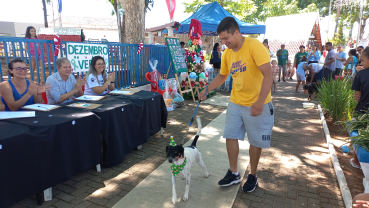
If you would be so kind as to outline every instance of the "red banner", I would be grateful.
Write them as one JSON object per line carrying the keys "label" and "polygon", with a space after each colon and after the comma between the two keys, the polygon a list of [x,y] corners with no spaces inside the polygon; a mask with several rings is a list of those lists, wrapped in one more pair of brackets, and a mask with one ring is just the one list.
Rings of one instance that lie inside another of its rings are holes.
{"label": "red banner", "polygon": [[176,1],[174,0],[166,0],[167,5],[171,21],[173,18],[174,14],[176,5]]}

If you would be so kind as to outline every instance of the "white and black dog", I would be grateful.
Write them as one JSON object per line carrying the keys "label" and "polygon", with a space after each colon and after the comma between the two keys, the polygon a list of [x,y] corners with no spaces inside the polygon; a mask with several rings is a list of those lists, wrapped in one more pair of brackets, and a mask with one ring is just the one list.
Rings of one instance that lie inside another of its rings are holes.
{"label": "white and black dog", "polygon": [[196,117],[198,125],[198,131],[191,145],[187,147],[183,148],[182,144],[180,145],[175,145],[174,139],[171,142],[171,144],[176,146],[171,146],[171,145],[166,147],[166,151],[168,160],[168,162],[172,164],[172,194],[172,203],[175,204],[177,200],[176,189],[175,190],[176,180],[176,174],[182,174],[182,179],[186,179],[186,186],[185,193],[183,197],[183,201],[187,201],[188,199],[189,190],[191,173],[190,172],[192,165],[196,162],[202,167],[204,168],[205,173],[205,177],[209,177],[209,174],[203,161],[202,156],[196,145],[199,135],[201,131],[201,122],[200,117]]}

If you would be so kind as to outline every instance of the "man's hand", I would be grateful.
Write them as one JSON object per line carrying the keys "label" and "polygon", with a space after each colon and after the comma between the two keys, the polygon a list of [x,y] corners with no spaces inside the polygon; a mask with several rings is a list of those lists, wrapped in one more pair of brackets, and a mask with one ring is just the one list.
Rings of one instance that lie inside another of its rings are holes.
{"label": "man's hand", "polygon": [[86,82],[86,76],[83,80],[81,77],[81,75],[80,75],[75,85],[74,89],[78,91],[79,91],[83,88],[82,87]]}
{"label": "man's hand", "polygon": [[205,87],[200,93],[198,96],[198,100],[199,98],[202,102],[203,101],[207,99],[207,96],[205,96],[206,91]]}
{"label": "man's hand", "polygon": [[357,200],[353,205],[354,208],[369,208],[369,201],[367,201]]}
{"label": "man's hand", "polygon": [[361,97],[361,95],[357,93],[354,94],[354,99],[357,101],[359,101]]}
{"label": "man's hand", "polygon": [[256,116],[261,115],[262,112],[264,107],[264,103],[263,103],[259,101],[256,102],[251,106],[250,113],[251,116]]}

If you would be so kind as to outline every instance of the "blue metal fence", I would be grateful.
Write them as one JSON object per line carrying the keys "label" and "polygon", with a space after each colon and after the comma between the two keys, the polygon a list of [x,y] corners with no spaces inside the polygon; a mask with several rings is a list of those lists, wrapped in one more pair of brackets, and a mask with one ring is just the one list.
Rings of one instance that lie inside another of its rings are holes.
{"label": "blue metal fence", "polygon": [[[144,47],[138,55],[137,52],[139,44],[109,43],[102,43],[108,45],[109,51],[109,55],[108,72],[116,72],[116,87],[121,88],[134,87],[150,83],[145,79],[145,74],[151,71],[149,63],[149,59],[157,59],[158,61],[157,70],[161,73],[164,78],[174,78],[174,71],[172,65],[169,71],[168,77],[166,77],[170,63],[170,57],[166,46],[150,45],[144,45]],[[24,60],[30,66],[30,75],[29,79],[36,81],[45,83],[48,76],[57,71],[55,63],[57,57],[53,55],[55,47],[52,40],[29,39],[10,37],[0,37],[0,80],[1,82],[10,78],[5,72],[7,71],[7,65],[11,59],[20,58]],[[62,41],[60,52],[61,57],[66,57],[66,46],[68,42]],[[89,42],[89,44],[103,44],[101,43],[93,43]],[[79,74],[75,72],[74,76],[78,76]],[[34,51],[32,55],[30,57],[31,51]],[[80,74],[84,76],[84,72]],[[33,57],[40,57],[39,59]]]}

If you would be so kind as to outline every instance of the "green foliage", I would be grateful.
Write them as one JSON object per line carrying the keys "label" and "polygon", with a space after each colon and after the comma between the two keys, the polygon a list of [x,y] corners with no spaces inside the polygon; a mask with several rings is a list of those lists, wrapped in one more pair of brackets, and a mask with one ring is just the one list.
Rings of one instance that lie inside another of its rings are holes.
{"label": "green foliage", "polygon": [[351,137],[347,140],[350,140],[352,145],[357,145],[364,148],[365,150],[369,152],[369,131],[367,130],[358,130],[359,135],[354,137]]}
{"label": "green foliage", "polygon": [[260,34],[251,34],[247,36],[250,38],[258,38]]}
{"label": "green foliage", "polygon": [[204,4],[212,3],[216,1],[222,6],[229,12],[237,17],[242,20],[251,23],[256,23],[260,21],[265,21],[267,17],[281,16],[285,15],[296,14],[303,12],[314,12],[318,10],[317,1],[315,0],[310,0],[306,1],[300,0],[241,0],[237,1],[231,0],[195,0],[191,3],[183,3],[185,6],[185,13],[191,13],[195,12]]}
{"label": "green foliage", "polygon": [[331,39],[329,39],[329,42],[333,42],[332,43],[335,48],[340,44],[345,45],[347,43],[348,39],[348,38],[344,36],[343,31],[343,20],[341,20],[338,27],[338,33],[335,33],[334,37]]}
{"label": "green foliage", "polygon": [[326,81],[328,80],[323,80],[320,87],[318,87],[318,98],[321,105],[324,109],[332,118],[334,122],[345,120],[349,119],[353,112],[355,103],[356,102],[353,97],[354,91],[350,89],[352,85],[352,81],[350,78],[346,78],[341,81],[340,79],[332,80]]}

